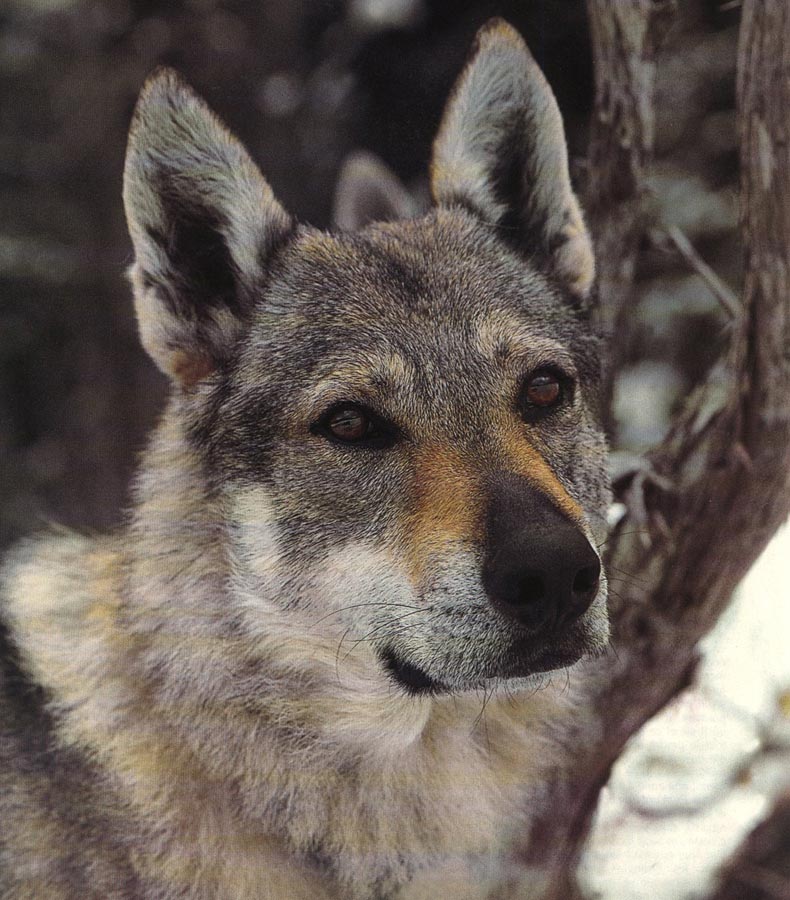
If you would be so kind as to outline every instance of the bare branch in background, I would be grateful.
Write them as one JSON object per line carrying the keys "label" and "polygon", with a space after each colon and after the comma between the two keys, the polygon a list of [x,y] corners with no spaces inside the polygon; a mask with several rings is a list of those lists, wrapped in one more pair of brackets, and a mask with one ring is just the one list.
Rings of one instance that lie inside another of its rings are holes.
{"label": "bare branch in background", "polygon": [[740,315],[740,301],[736,295],[697,252],[691,242],[677,226],[669,226],[664,233],[690,267],[703,278],[713,294],[731,319],[737,319]]}

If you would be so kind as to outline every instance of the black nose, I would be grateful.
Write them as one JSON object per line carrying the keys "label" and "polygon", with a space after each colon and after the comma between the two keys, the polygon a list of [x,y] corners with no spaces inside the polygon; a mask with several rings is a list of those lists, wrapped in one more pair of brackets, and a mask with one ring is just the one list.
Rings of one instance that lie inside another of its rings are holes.
{"label": "black nose", "polygon": [[571,624],[584,614],[597,594],[601,570],[599,558],[580,529],[551,503],[548,498],[519,476],[499,476],[492,492],[488,520],[486,560],[483,569],[483,582],[492,604],[503,614],[534,631],[558,630]]}

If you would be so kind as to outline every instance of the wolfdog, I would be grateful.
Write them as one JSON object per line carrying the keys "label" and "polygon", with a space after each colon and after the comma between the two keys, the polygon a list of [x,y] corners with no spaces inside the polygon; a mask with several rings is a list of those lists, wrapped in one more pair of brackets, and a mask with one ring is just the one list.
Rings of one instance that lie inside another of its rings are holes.
{"label": "wolfdog", "polygon": [[[386,898],[483,897],[513,834],[529,823],[530,802],[561,763],[567,729],[585,712],[584,679],[566,670],[607,644],[606,584],[599,559],[608,489],[598,408],[599,340],[590,324],[594,293],[592,245],[570,182],[562,120],[552,93],[518,33],[499,19],[484,25],[447,104],[432,152],[430,212],[394,221],[370,182],[358,190],[359,228],[324,232],[296,223],[280,205],[243,147],[174,72],[160,69],[145,84],[132,120],[124,177],[124,200],[135,256],[131,276],[142,344],[173,383],[167,406],[141,460],[127,524],[109,537],[57,533],[31,539],[12,552],[4,567],[0,748],[0,895],[7,900],[54,898],[256,898]],[[346,195],[343,219],[353,225],[355,201]],[[377,209],[382,221],[367,223],[365,210]]]}

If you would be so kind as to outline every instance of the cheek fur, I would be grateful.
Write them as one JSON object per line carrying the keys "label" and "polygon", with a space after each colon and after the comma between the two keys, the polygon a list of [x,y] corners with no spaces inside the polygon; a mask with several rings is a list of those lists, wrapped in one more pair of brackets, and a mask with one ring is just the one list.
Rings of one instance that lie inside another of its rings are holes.
{"label": "cheek fur", "polygon": [[269,577],[273,574],[281,557],[281,540],[278,527],[276,523],[274,505],[269,491],[262,487],[258,486],[243,490],[231,499],[230,529],[235,552],[242,566],[252,574],[261,578]]}

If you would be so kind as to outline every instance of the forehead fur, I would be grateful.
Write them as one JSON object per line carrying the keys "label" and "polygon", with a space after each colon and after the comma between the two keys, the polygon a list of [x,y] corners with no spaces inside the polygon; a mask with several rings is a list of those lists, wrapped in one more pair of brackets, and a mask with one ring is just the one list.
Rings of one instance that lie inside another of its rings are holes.
{"label": "forehead fur", "polygon": [[549,341],[568,347],[580,358],[579,369],[589,369],[595,350],[587,322],[574,310],[572,301],[550,277],[508,247],[478,219],[459,209],[437,210],[420,219],[372,226],[355,235],[332,235],[306,229],[283,254],[265,294],[260,299],[249,339],[257,353],[281,344],[285,332],[290,332],[312,361],[323,355],[336,360],[348,351],[358,355],[367,347],[378,359],[386,352],[391,369],[398,358],[410,360],[417,352],[423,369],[436,364],[443,373],[452,362],[445,354],[458,341],[477,343],[481,354],[509,353],[519,345]]}
{"label": "forehead fur", "polygon": [[213,447],[224,447],[220,457],[237,472],[268,472],[270,454],[277,452],[276,435],[293,437],[295,455],[306,435],[306,423],[313,422],[336,401],[366,402],[417,440],[446,441],[471,447],[492,427],[492,417],[507,415],[523,377],[532,368],[553,361],[577,376],[585,401],[594,398],[599,371],[598,344],[587,323],[549,277],[507,247],[477,219],[460,209],[435,211],[421,219],[370,227],[355,235],[333,235],[304,228],[282,250],[259,293],[251,320],[232,365],[215,384],[194,434]]}

